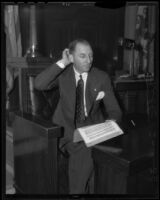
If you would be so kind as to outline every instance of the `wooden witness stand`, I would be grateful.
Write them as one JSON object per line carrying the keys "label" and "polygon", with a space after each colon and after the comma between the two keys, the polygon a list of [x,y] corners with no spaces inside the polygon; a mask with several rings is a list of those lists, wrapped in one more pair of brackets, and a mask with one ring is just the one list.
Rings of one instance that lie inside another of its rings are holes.
{"label": "wooden witness stand", "polygon": [[[13,152],[9,152],[13,155],[14,163],[14,183],[13,185],[16,190],[16,193],[27,194],[55,194],[62,193],[67,190],[67,186],[59,179],[60,175],[62,177],[63,170],[61,166],[61,155],[58,149],[58,144],[59,138],[63,136],[63,129],[57,126],[52,123],[50,117],[45,118],[40,116],[33,115],[32,113],[33,109],[31,103],[29,84],[29,77],[35,77],[42,70],[52,64],[52,60],[48,58],[40,58],[32,59],[28,63],[25,58],[9,58],[7,64],[18,71],[18,83],[15,87],[15,89],[11,97],[11,101],[7,127],[11,127],[12,132],[11,134],[13,142]],[[49,110],[54,110],[56,106],[57,98],[57,92],[53,91],[55,92],[54,98],[54,106]],[[38,102],[38,104],[42,103],[43,108],[49,102]],[[14,101],[14,97],[19,100],[16,102]],[[43,98],[41,101],[45,100]]]}
{"label": "wooden witness stand", "polygon": [[[59,169],[59,162],[61,158],[61,154],[58,150],[58,142],[60,137],[63,137],[63,129],[53,124],[31,114],[31,107],[28,105],[29,101],[29,90],[27,84],[28,76],[34,76],[46,67],[50,65],[53,61],[49,60],[49,61],[41,59],[31,63],[26,62],[25,58],[17,59],[12,59],[7,63],[13,67],[18,68],[19,72],[18,88],[19,92],[19,109],[13,111],[15,116],[12,124],[13,132],[13,138],[15,183],[14,184],[17,193],[28,194],[67,194],[67,186],[60,179],[63,175]],[[151,184],[153,186],[152,182],[147,182],[145,178],[137,179],[147,170],[152,168],[153,166],[154,151],[151,144],[151,140],[147,131],[145,125],[141,125],[134,129],[129,129],[126,134],[107,142],[96,145],[93,149],[93,157],[95,165],[95,194],[128,194],[132,193],[137,194],[144,193]],[[121,149],[120,153],[112,152],[112,148],[108,150],[107,146]],[[63,167],[67,172],[67,158],[65,158],[66,162],[65,161]],[[141,180],[141,184],[144,188],[137,186],[137,180]],[[66,174],[64,173],[64,180],[68,180]]]}
{"label": "wooden witness stand", "polygon": [[118,137],[102,143],[95,146],[92,153],[94,159],[95,167],[95,193],[98,194],[140,194],[145,196],[150,195],[154,197],[157,187],[155,179],[155,174],[151,172],[153,172],[153,168],[155,164],[155,157],[154,152],[155,150],[152,144],[152,136],[149,132],[149,126],[146,126],[146,122],[140,117],[136,119],[138,122],[135,127],[130,128],[126,130],[124,135]]}
{"label": "wooden witness stand", "polygon": [[59,138],[63,136],[63,132],[61,128],[55,125],[50,122],[45,121],[40,118],[33,116],[29,114],[19,113],[21,114],[16,114],[14,124],[13,122],[14,137],[13,135],[14,143],[14,148],[15,186],[17,193],[26,194],[58,194],[60,189],[59,187],[60,185],[59,178],[61,174],[58,163],[59,161],[58,142]]}
{"label": "wooden witness stand", "polygon": [[[50,123],[45,122],[40,119],[29,114],[25,114],[21,113],[16,115],[13,126],[14,132],[14,152],[15,174],[15,187],[17,192],[24,194],[67,194],[67,177],[65,173],[67,173],[67,164],[64,163],[66,168],[64,174],[61,173],[59,164],[60,158],[60,154],[58,151],[58,141],[60,137],[63,137],[63,130],[59,127]],[[138,127],[130,130],[123,135],[108,141],[95,145],[92,149],[92,153],[95,166],[95,186],[94,190],[95,194],[144,194],[153,195],[155,194],[156,184],[154,174],[150,174],[150,172],[153,168],[154,164],[154,150],[151,141],[152,138],[148,134],[147,128]],[[64,182],[62,181],[66,181],[66,187]],[[66,163],[68,162],[66,157]]]}

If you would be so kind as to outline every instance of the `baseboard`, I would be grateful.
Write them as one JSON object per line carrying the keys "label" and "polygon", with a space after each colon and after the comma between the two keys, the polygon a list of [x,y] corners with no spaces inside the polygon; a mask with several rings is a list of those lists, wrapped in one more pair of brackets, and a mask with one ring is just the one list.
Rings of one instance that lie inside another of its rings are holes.
{"label": "baseboard", "polygon": [[8,190],[6,187],[6,194],[15,194],[16,192],[15,188],[13,186],[12,188],[8,188]]}

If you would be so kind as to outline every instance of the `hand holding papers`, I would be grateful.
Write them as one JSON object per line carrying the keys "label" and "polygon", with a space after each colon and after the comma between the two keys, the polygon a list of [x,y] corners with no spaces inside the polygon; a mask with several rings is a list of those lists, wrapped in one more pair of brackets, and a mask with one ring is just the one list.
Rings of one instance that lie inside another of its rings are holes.
{"label": "hand holding papers", "polygon": [[111,120],[108,120],[103,123],[101,123],[94,125],[82,127],[75,130],[74,135],[73,142],[78,142],[83,140],[85,143],[87,147],[89,147],[104,141],[108,140],[112,138],[120,135],[124,133],[123,132],[122,130],[115,121]]}

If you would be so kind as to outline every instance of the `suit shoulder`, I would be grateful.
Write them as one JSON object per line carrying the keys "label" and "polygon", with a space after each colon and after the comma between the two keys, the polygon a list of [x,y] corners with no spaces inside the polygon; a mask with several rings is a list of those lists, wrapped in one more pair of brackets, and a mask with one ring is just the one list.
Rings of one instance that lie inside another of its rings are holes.
{"label": "suit shoulder", "polygon": [[99,69],[95,67],[93,67],[92,71],[97,77],[110,79],[108,73]]}
{"label": "suit shoulder", "polygon": [[71,68],[72,67],[68,66],[62,70],[60,78],[64,78],[67,74],[68,75],[69,72],[70,74],[71,70]]}

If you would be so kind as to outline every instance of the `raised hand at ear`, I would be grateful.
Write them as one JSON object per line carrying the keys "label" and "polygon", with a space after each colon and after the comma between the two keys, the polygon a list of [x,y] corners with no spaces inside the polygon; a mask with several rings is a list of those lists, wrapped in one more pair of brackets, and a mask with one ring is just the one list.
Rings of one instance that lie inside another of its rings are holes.
{"label": "raised hand at ear", "polygon": [[67,49],[64,49],[62,53],[62,57],[61,62],[66,66],[70,64],[71,62],[69,51],[69,49],[65,48]]}

